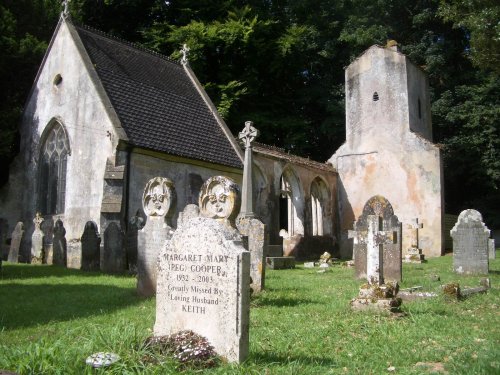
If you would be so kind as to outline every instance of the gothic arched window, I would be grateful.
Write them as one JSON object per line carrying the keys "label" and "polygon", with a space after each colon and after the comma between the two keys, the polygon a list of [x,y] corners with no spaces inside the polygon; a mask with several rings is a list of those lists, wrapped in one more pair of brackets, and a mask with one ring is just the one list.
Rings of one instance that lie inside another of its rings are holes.
{"label": "gothic arched window", "polygon": [[319,236],[326,235],[330,234],[329,228],[325,226],[326,210],[326,206],[328,199],[329,193],[325,183],[318,177],[312,182],[311,189],[311,202],[312,224],[312,236]]}
{"label": "gothic arched window", "polygon": [[58,214],[64,212],[66,179],[66,171],[67,157],[70,153],[69,142],[64,127],[57,120],[48,125],[42,137],[40,152],[39,168],[39,184],[38,207],[42,214]]}

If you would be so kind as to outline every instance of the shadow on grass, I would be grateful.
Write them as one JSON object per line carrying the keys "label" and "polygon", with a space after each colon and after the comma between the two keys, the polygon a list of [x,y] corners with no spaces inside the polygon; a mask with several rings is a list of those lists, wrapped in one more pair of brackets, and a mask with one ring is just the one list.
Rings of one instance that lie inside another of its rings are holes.
{"label": "shadow on grass", "polygon": [[15,283],[4,283],[2,287],[2,307],[0,311],[0,326],[7,330],[44,324],[54,321],[63,321],[95,315],[105,314],[123,308],[140,303],[142,300],[136,295],[135,288],[118,287],[111,285],[85,284],[42,284],[30,285]]}
{"label": "shadow on grass", "polygon": [[270,352],[258,353],[254,353],[250,356],[250,360],[254,360],[256,364],[261,365],[279,364],[281,366],[285,365],[289,363],[297,362],[301,364],[308,365],[324,366],[331,367],[339,365],[336,361],[330,360],[323,357],[319,357],[293,354],[289,355],[282,355]]}
{"label": "shadow on grass", "polygon": [[267,306],[280,307],[291,307],[300,305],[313,304],[318,303],[310,299],[298,298],[287,298],[281,297],[283,298],[276,298],[272,299],[268,298],[260,298],[255,300],[251,302],[252,307],[263,307]]}
{"label": "shadow on grass", "polygon": [[[17,280],[34,278],[53,277],[65,277],[70,276],[89,277],[95,277],[103,274],[99,272],[93,272],[83,271],[76,269],[69,269],[61,266],[47,265],[35,265],[25,264],[3,263],[2,269],[0,271],[0,280]],[[112,275],[116,277],[131,277],[128,275],[122,274],[120,275]]]}

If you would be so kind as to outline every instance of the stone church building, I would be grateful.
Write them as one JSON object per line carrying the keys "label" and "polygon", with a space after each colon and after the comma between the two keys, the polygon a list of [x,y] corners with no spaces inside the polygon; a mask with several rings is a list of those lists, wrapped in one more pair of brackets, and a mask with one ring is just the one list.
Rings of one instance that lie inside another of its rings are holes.
{"label": "stone church building", "polygon": [[[65,230],[68,267],[80,268],[82,234],[87,223],[93,222],[104,239],[109,228],[117,228],[125,239],[136,217],[143,216],[141,198],[146,183],[155,176],[166,177],[173,181],[176,193],[176,208],[171,220],[175,228],[178,213],[189,203],[197,203],[200,186],[211,176],[226,175],[240,184],[242,180],[243,152],[186,61],[176,62],[166,57],[92,29],[75,25],[69,18],[61,16],[26,103],[21,125],[21,151],[11,167],[9,182],[0,192],[0,234],[5,253],[5,242],[18,221],[24,222],[25,230],[20,252],[20,260],[29,261],[34,218],[37,211],[43,215],[44,246],[52,246],[54,223],[60,220]],[[427,79],[422,71],[397,51],[375,46],[368,50],[346,70],[347,141],[328,162],[322,163],[292,155],[279,148],[256,143],[254,147],[254,211],[268,227],[270,250],[304,259],[313,258],[327,250],[347,258],[352,257],[352,242],[346,235],[368,199],[374,195],[383,195],[390,201],[403,224],[415,218],[425,223],[420,235],[423,252],[429,256],[441,255],[442,177],[439,150],[431,141],[432,130]],[[402,250],[408,246],[403,237]]]}

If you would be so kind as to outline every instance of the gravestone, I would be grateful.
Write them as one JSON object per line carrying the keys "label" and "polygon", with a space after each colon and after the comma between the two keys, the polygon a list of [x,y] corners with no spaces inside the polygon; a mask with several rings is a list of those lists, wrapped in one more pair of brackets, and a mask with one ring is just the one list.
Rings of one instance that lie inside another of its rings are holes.
{"label": "gravestone", "polygon": [[[231,224],[230,217],[234,216],[239,197],[235,196],[237,185],[219,176],[217,180],[223,185],[218,188],[203,189],[199,199],[203,204],[202,216],[193,217],[194,210],[182,215],[182,221],[160,256],[158,275],[156,318],[154,330],[155,336],[169,335],[185,330],[191,330],[200,335],[206,337],[217,353],[230,362],[243,362],[248,355],[249,335],[249,282],[250,254],[243,246],[241,235]],[[216,194],[205,201],[206,192]],[[207,185],[214,183],[212,178]]]}
{"label": "gravestone", "polygon": [[10,251],[9,249],[8,261],[12,263],[18,263],[19,254],[19,250],[24,232],[24,225],[22,222],[18,222],[15,227],[13,232],[12,233],[11,238]]}
{"label": "gravestone", "polygon": [[495,259],[496,257],[495,240],[496,239],[489,239],[489,244],[488,242],[489,248],[489,259]]}
{"label": "gravestone", "polygon": [[406,263],[422,263],[425,261],[425,257],[422,253],[422,249],[419,248],[419,240],[418,242],[419,229],[423,229],[423,224],[418,222],[418,218],[415,218],[412,223],[411,223],[406,226],[409,231],[410,235],[410,248],[408,248],[403,261]]}
{"label": "gravestone", "polygon": [[[381,270],[380,274],[383,280],[388,280],[401,281],[402,277],[401,224],[394,212],[392,206],[388,200],[381,196],[374,196],[367,201],[364,207],[362,214],[355,223],[355,230],[348,232],[348,236],[354,240],[354,253],[356,277],[368,279],[367,272],[368,261],[370,263],[372,277],[378,264]],[[368,244],[374,250],[368,255]],[[380,248],[380,254],[376,251]]]}
{"label": "gravestone", "polygon": [[88,221],[85,225],[83,233],[81,239],[81,247],[82,251],[81,258],[81,269],[87,271],[100,271],[100,248],[101,238],[99,234],[97,224],[92,221]]}
{"label": "gravestone", "polygon": [[7,246],[8,230],[8,222],[6,219],[0,218],[0,259],[3,260],[7,260],[8,255],[9,251],[9,246]]}
{"label": "gravestone", "polygon": [[41,229],[43,233],[43,263],[51,265],[53,264],[53,252],[54,230],[54,222],[52,217],[46,217],[44,221],[43,221],[41,225]]}
{"label": "gravestone", "polygon": [[129,224],[127,229],[126,238],[126,248],[127,268],[130,273],[137,274],[137,265],[138,243],[138,231],[144,227],[144,219],[140,214],[140,210],[137,210],[136,214],[129,220]]}
{"label": "gravestone", "polygon": [[150,296],[154,295],[156,291],[157,277],[158,257],[166,242],[171,238],[173,229],[169,226],[169,221],[175,201],[175,191],[173,182],[167,178],[161,177],[155,177],[146,184],[143,194],[143,209],[148,218],[145,225],[138,233],[137,274],[137,291],[139,295],[146,296]]}
{"label": "gravestone", "polygon": [[62,266],[66,267],[67,263],[67,243],[65,235],[66,235],[66,231],[64,227],[63,223],[59,218],[54,225],[53,234],[53,264]]}
{"label": "gravestone", "polygon": [[37,212],[33,221],[35,227],[34,231],[32,235],[31,246],[31,264],[43,264],[43,233],[41,229],[41,225],[44,220],[40,213]]}
{"label": "gravestone", "polygon": [[487,274],[489,265],[489,251],[488,246],[490,231],[483,222],[481,214],[477,211],[472,209],[468,209],[461,212],[455,225],[450,232],[453,242],[453,268],[456,273],[465,274]]}
{"label": "gravestone", "polygon": [[111,222],[104,231],[103,240],[103,248],[104,254],[103,259],[102,270],[107,273],[121,273],[125,270],[126,256],[124,248],[124,233],[116,222]]}

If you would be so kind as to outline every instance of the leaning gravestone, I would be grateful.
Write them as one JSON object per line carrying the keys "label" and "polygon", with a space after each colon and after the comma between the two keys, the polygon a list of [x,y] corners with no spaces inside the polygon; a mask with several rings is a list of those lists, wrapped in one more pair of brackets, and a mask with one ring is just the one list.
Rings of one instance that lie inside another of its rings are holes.
{"label": "leaning gravestone", "polygon": [[99,234],[97,224],[92,221],[88,221],[85,225],[84,231],[81,238],[81,247],[82,251],[81,260],[81,269],[87,271],[100,271],[100,248],[101,238]]}
{"label": "leaning gravestone", "polygon": [[54,225],[53,236],[54,234],[53,243],[53,264],[56,265],[67,266],[67,242],[65,237],[66,233],[63,223],[59,218]]}
{"label": "leaning gravestone", "polygon": [[483,222],[481,214],[477,211],[472,209],[468,209],[461,212],[455,225],[450,232],[453,242],[453,268],[456,273],[465,274],[487,274],[489,265],[489,251],[488,246],[490,231]]}
{"label": "leaning gravestone", "polygon": [[243,362],[248,355],[249,333],[249,273],[250,253],[243,247],[240,234],[231,224],[231,218],[236,215],[235,209],[238,199],[238,187],[234,182],[222,177],[218,177],[219,184],[213,184],[211,189],[201,189],[210,192],[208,196],[201,194],[199,199],[202,204],[200,217],[193,217],[194,210],[188,206],[189,212],[184,213],[177,229],[161,254],[159,260],[156,317],[154,332],[155,336],[169,335],[185,330],[191,330],[200,335],[206,337],[217,353],[231,362]]}
{"label": "leaning gravestone", "polygon": [[44,220],[40,213],[37,212],[33,221],[35,227],[34,231],[32,235],[31,246],[31,264],[42,264],[43,260],[43,233],[40,227]]}
{"label": "leaning gravestone", "polygon": [[107,273],[122,273],[125,269],[125,262],[124,237],[124,233],[116,222],[111,222],[104,231],[103,241],[104,241],[103,248],[104,254],[103,259],[102,270]]}
{"label": "leaning gravestone", "polygon": [[19,250],[24,232],[24,226],[22,222],[18,222],[15,227],[14,231],[12,232],[10,248],[8,257],[8,261],[12,263],[18,263],[19,254]]}
{"label": "leaning gravestone", "polygon": [[173,182],[167,178],[161,177],[156,177],[148,181],[144,190],[143,197],[143,209],[148,218],[145,225],[138,233],[137,275],[137,291],[139,295],[146,296],[150,296],[154,295],[156,291],[158,259],[159,255],[165,244],[172,237],[172,228],[168,225],[168,221],[171,210],[175,202],[175,192]]}
{"label": "leaning gravestone", "polygon": [[[364,207],[362,214],[355,223],[355,230],[348,232],[349,238],[354,238],[354,248],[355,270],[357,278],[364,278],[368,279],[367,271],[367,267],[378,267],[375,263],[380,264],[382,280],[402,281],[402,254],[401,231],[401,224],[394,212],[392,206],[388,200],[381,196],[374,196],[367,201]],[[371,252],[369,257],[368,250],[369,241],[372,246],[381,247],[381,253]],[[369,218],[374,215],[377,218]]]}

